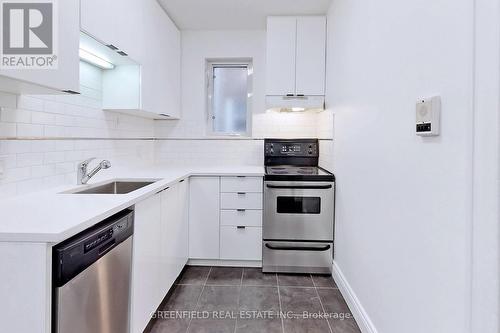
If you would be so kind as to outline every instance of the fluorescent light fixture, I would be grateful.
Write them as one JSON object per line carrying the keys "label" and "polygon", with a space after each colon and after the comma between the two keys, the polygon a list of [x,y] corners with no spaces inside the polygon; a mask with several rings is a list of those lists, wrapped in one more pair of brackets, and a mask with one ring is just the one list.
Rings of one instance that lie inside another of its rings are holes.
{"label": "fluorescent light fixture", "polygon": [[98,67],[104,69],[113,69],[115,66],[111,63],[104,59],[96,55],[81,48],[79,50],[79,56],[81,60]]}
{"label": "fluorescent light fixture", "polygon": [[305,108],[301,107],[293,107],[292,106],[291,111],[296,112],[306,111],[305,110]]}

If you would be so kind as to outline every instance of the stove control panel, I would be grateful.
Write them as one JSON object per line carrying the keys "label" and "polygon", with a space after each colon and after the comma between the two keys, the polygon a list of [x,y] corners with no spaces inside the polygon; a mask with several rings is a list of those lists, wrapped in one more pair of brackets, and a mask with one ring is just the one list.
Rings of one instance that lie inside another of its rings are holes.
{"label": "stove control panel", "polygon": [[286,156],[297,157],[318,157],[318,142],[280,142],[276,141],[274,142],[265,142],[265,156],[286,157]]}

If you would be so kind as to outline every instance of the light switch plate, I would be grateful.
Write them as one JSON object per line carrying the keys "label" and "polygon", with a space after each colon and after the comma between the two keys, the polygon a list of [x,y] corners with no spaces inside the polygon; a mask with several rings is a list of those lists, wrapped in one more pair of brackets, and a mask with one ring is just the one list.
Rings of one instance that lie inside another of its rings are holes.
{"label": "light switch plate", "polygon": [[436,96],[432,97],[419,100],[416,105],[416,125],[415,129],[417,135],[422,136],[435,136],[439,135],[440,131],[440,126],[441,100],[440,96]]}

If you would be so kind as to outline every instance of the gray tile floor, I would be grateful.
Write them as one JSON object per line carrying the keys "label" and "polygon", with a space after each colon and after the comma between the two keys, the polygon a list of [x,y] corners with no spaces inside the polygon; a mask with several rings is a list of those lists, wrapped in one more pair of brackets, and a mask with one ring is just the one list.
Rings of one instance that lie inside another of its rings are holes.
{"label": "gray tile floor", "polygon": [[175,286],[166,298],[147,330],[150,333],[184,333],[188,332],[221,333],[267,332],[272,333],[360,333],[359,329],[333,279],[328,276],[277,274],[263,274],[259,268],[212,267],[188,266],[178,280]]}

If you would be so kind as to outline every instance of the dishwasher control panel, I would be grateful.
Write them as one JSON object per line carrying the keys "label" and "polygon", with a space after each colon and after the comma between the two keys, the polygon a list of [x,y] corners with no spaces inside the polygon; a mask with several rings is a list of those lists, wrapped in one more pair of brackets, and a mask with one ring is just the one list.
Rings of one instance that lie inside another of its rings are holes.
{"label": "dishwasher control panel", "polygon": [[86,268],[113,249],[132,235],[133,231],[134,211],[127,209],[89,228],[61,243],[54,246],[53,251],[53,285],[57,287],[62,286]]}

